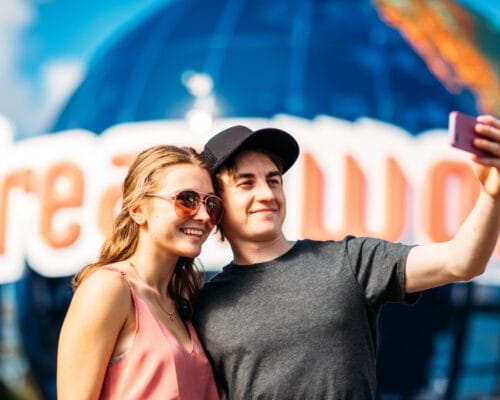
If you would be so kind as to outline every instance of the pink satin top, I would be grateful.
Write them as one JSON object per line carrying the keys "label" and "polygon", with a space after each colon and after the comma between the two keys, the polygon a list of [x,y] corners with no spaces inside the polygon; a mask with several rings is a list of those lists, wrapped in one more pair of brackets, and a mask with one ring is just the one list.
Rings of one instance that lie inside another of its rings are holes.
{"label": "pink satin top", "polygon": [[135,309],[136,325],[135,337],[130,349],[117,360],[110,362],[105,377],[100,398],[105,399],[129,400],[158,399],[167,400],[171,399],[192,400],[215,400],[219,398],[211,367],[197,335],[190,321],[186,323],[192,342],[192,350],[188,351],[164,325],[156,319],[144,301],[136,294],[125,273],[116,269],[104,267],[107,269],[119,272],[127,283],[130,289]]}

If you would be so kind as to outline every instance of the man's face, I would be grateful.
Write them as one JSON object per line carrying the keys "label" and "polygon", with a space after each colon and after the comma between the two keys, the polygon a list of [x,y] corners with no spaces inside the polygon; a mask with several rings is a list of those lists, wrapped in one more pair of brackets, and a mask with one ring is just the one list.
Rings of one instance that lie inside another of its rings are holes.
{"label": "man's face", "polygon": [[282,226],[286,212],[286,208],[281,175],[277,167],[266,154],[254,151],[244,151],[236,157],[234,176],[225,171],[219,176],[222,186],[221,196],[224,202],[225,209],[222,224],[224,234],[230,242],[238,240],[259,242],[273,240],[282,235]]}

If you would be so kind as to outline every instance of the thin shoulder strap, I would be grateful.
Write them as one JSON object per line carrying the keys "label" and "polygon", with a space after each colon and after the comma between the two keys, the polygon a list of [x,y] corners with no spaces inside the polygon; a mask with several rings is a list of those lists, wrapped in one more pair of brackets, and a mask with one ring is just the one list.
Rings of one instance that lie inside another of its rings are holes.
{"label": "thin shoulder strap", "polygon": [[126,283],[128,285],[131,295],[135,311],[135,315],[136,327],[135,331],[137,335],[137,333],[139,329],[139,312],[138,307],[139,307],[137,299],[136,294],[133,287],[128,278],[128,275],[123,271],[116,268],[107,266],[104,266],[100,268],[103,269],[108,270],[119,273]]}
{"label": "thin shoulder strap", "polygon": [[135,292],[132,285],[129,280],[128,275],[123,271],[117,268],[108,266],[104,266],[100,268],[103,269],[108,270],[116,272],[120,274],[127,284],[131,292],[133,298],[135,303]]}
{"label": "thin shoulder strap", "polygon": [[108,266],[102,266],[101,269],[104,269],[114,271],[120,273],[122,275],[126,275],[126,273],[117,268]]}
{"label": "thin shoulder strap", "polygon": [[129,287],[130,287],[132,291],[133,289],[129,281],[127,274],[123,271],[122,271],[117,268],[108,266],[104,266],[100,268],[103,269],[113,271],[119,273],[124,279],[127,283]]}

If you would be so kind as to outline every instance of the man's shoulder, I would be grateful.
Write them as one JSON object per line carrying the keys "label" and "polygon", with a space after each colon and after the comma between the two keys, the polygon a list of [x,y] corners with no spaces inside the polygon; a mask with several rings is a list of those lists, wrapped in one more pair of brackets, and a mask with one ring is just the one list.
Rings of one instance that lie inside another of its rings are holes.
{"label": "man's shoulder", "polygon": [[305,239],[298,241],[297,250],[294,255],[297,259],[304,257],[324,257],[328,259],[342,259],[338,257],[347,256],[350,254],[354,254],[370,252],[374,248],[385,245],[389,243],[381,239],[366,237],[359,237],[351,235],[347,235],[339,240],[321,240]]}
{"label": "man's shoulder", "polygon": [[340,240],[333,240],[335,239],[327,240],[304,239],[298,241],[299,247],[299,251],[329,251],[335,249],[341,248],[346,246],[349,241],[359,239],[354,236],[346,236]]}
{"label": "man's shoulder", "polygon": [[383,243],[390,243],[382,239],[373,237],[356,236],[352,235],[345,235],[342,239],[338,240],[321,240],[305,239],[299,242],[303,242],[305,246],[318,249],[351,246],[360,246],[367,245],[372,246],[377,245]]}

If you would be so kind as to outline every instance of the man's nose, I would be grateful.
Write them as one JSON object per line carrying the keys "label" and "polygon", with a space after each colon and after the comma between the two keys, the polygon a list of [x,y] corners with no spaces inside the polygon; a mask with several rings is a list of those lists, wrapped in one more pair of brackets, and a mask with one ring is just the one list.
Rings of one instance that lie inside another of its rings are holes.
{"label": "man's nose", "polygon": [[275,198],[275,195],[272,189],[268,184],[267,182],[262,182],[257,185],[256,190],[256,198],[260,200],[271,200]]}

